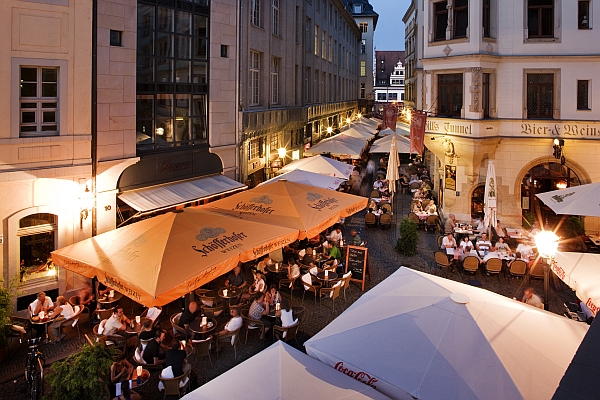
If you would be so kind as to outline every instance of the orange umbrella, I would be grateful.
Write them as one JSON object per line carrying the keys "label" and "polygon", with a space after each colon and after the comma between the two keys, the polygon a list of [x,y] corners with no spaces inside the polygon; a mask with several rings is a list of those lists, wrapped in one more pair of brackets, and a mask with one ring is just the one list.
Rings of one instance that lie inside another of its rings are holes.
{"label": "orange umbrella", "polygon": [[257,258],[296,240],[298,235],[297,230],[276,226],[270,226],[250,221],[244,221],[196,207],[147,219],[82,241],[52,252],[52,259],[55,264],[90,278],[97,276],[101,282],[146,306],[164,305],[184,295],[234,268],[237,264]]}
{"label": "orange umbrella", "polygon": [[368,200],[366,198],[284,180],[280,180],[268,185],[259,186],[253,189],[236,194],[212,203],[208,207],[212,209],[220,209],[224,212],[248,220],[297,229],[299,233],[299,239],[315,236],[328,227],[336,223],[340,218],[349,216],[365,208]]}

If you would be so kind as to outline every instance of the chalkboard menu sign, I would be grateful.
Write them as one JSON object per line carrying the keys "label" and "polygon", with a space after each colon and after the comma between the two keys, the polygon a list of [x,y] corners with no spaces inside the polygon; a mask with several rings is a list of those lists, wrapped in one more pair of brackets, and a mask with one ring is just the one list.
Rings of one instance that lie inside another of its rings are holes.
{"label": "chalkboard menu sign", "polygon": [[348,245],[346,253],[346,273],[351,270],[352,274],[351,279],[353,281],[361,282],[361,285],[363,292],[365,287],[365,278],[367,273],[368,263],[368,249],[364,247],[354,246]]}

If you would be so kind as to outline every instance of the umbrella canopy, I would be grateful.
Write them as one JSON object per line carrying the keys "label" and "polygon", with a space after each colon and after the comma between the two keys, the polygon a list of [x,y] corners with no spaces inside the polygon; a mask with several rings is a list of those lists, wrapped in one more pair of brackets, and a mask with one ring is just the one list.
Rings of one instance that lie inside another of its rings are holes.
{"label": "umbrella canopy", "polygon": [[593,315],[596,315],[600,304],[600,254],[567,252],[557,252],[554,258],[552,269],[558,277],[562,279],[569,287],[576,291],[577,297],[584,302]]}
{"label": "umbrella canopy", "polygon": [[361,153],[367,142],[363,139],[342,135],[335,135],[337,136],[323,140],[303,153],[306,155],[312,155],[329,153],[329,154],[340,157],[346,157],[355,159],[360,158]]}
{"label": "umbrella canopy", "polygon": [[339,370],[365,373],[370,376],[376,389],[393,398],[400,399],[550,399],[587,331],[586,325],[479,288],[402,267],[374,288],[367,292],[331,323],[304,344],[308,354]]}
{"label": "umbrella canopy", "polygon": [[366,198],[283,180],[271,184],[259,186],[253,189],[245,191],[211,203],[207,207],[246,219],[273,225],[289,227],[299,231],[299,240],[308,237],[313,237],[334,224],[342,217],[347,217],[365,208],[368,200]]}
{"label": "umbrella canopy", "polygon": [[387,169],[386,178],[389,182],[389,189],[392,193],[396,191],[396,182],[399,178],[399,174],[398,170],[400,165],[398,153],[397,148],[397,141],[394,135],[392,138],[390,149],[388,165]]}
{"label": "umbrella canopy", "polygon": [[374,135],[370,132],[364,129],[361,129],[353,127],[341,133],[343,136],[359,138],[365,140],[371,139]]}
{"label": "umbrella canopy", "polygon": [[370,153],[390,153],[392,141],[392,139],[396,139],[397,153],[403,153],[410,154],[410,142],[404,137],[400,135],[395,134],[393,135],[389,135],[383,138],[376,140],[373,144],[370,149]]}
{"label": "umbrella canopy", "polygon": [[391,128],[387,127],[386,128],[380,131],[379,134],[381,136],[394,135],[396,134]]}
{"label": "umbrella canopy", "polygon": [[348,179],[354,170],[354,166],[326,157],[319,155],[316,156],[305,158],[295,161],[283,167],[280,172],[284,173],[299,169],[306,171],[334,177],[343,177]]}
{"label": "umbrella canopy", "polygon": [[[207,383],[185,396],[183,400],[218,399],[261,399],[265,400],[322,399],[334,400],[341,399],[387,399],[387,397],[368,386],[340,373],[286,344],[279,340],[266,349]],[[261,385],[249,384],[231,384],[235,382],[261,382]]]}
{"label": "umbrella canopy", "polygon": [[238,263],[255,259],[296,240],[298,235],[297,230],[276,226],[271,226],[210,212],[196,207],[161,215],[110,231],[52,252],[52,259],[55,264],[90,278],[97,276],[102,283],[146,306],[164,305],[184,295],[234,268]]}
{"label": "umbrella canopy", "polygon": [[486,178],[484,201],[485,208],[484,223],[484,227],[495,227],[497,219],[496,215],[497,211],[497,193],[496,178],[494,162],[493,160],[488,160],[488,168]]}
{"label": "umbrella canopy", "polygon": [[338,178],[302,170],[298,169],[278,176],[260,184],[259,186],[269,184],[281,180],[286,180],[291,182],[295,182],[326,189],[335,190],[345,181],[348,179],[344,178]]}
{"label": "umbrella canopy", "polygon": [[594,200],[600,198],[600,183],[594,183],[537,194],[535,195],[541,200],[557,214],[578,215],[600,217],[600,202]]}

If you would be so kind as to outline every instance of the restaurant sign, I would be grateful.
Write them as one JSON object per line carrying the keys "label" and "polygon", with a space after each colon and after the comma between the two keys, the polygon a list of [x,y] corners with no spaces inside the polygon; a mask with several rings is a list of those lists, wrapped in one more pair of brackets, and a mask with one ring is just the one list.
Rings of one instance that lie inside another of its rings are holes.
{"label": "restaurant sign", "polygon": [[456,191],[456,166],[450,165],[445,165],[445,189],[448,190],[452,191]]}
{"label": "restaurant sign", "polygon": [[[276,210],[268,205],[273,204],[273,201],[268,195],[264,195],[254,198],[250,199],[249,203],[243,202],[237,203],[233,210],[238,211],[242,214],[258,215],[256,214],[270,215]],[[265,206],[260,205],[264,204]]]}
{"label": "restaurant sign", "polygon": [[242,246],[242,243],[247,236],[243,231],[238,233],[232,232],[231,235],[227,235],[225,229],[217,227],[218,228],[204,227],[196,237],[197,241],[204,242],[201,247],[192,246],[192,249],[198,252],[202,253],[202,257],[207,257],[212,251],[219,251],[222,253],[226,253],[234,250]]}
{"label": "restaurant sign", "polygon": [[308,192],[306,195],[306,199],[309,203],[308,206],[320,212],[324,209],[332,210],[338,207],[338,200],[332,197],[327,198],[323,198],[323,196],[317,193]]}
{"label": "restaurant sign", "polygon": [[527,136],[541,136],[577,138],[594,137],[600,137],[600,125],[592,124],[584,124],[567,122],[565,123],[537,123],[524,123],[520,124],[520,133]]}
{"label": "restaurant sign", "polygon": [[428,133],[449,134],[461,134],[470,135],[473,133],[472,124],[469,122],[465,122],[450,120],[451,121],[440,119],[428,118],[426,124],[426,130]]}
{"label": "restaurant sign", "polygon": [[378,378],[372,377],[367,373],[363,371],[355,371],[349,368],[345,367],[343,362],[341,361],[336,363],[334,369],[356,380],[376,389],[377,389],[376,383],[378,382]]}

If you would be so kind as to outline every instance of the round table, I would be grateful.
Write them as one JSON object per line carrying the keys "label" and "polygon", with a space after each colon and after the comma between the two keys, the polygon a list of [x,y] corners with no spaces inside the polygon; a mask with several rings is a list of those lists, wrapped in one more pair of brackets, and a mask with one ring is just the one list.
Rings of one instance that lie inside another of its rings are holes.
{"label": "round table", "polygon": [[207,317],[207,325],[201,327],[202,317],[197,318],[189,324],[189,329],[193,332],[200,335],[204,336],[216,329],[217,323],[216,319],[211,317]]}
{"label": "round table", "polygon": [[285,266],[282,265],[282,263],[278,263],[278,267],[276,270],[276,264],[267,265],[266,268],[269,272],[276,273],[288,272],[287,271],[287,265]]}
{"label": "round table", "polygon": [[322,268],[322,265],[326,262],[330,260],[330,259],[325,257],[321,254],[318,254],[315,258],[314,262],[316,263],[319,268]]}
{"label": "round table", "polygon": [[[223,288],[219,289],[218,294],[221,297],[225,299],[229,299],[237,297],[242,293],[242,289],[235,287],[226,287],[228,288]],[[227,295],[224,294],[224,290],[227,290]]]}
{"label": "round table", "polygon": [[134,368],[132,375],[131,383],[131,387],[132,389],[143,385],[149,380],[150,374],[148,370],[144,369],[142,369],[142,371],[141,376],[140,374],[141,380],[139,384],[137,380],[138,377],[137,372],[137,368]]}
{"label": "round table", "polygon": [[134,322],[134,326],[132,328],[131,324],[126,324],[126,327],[125,332],[129,334],[139,334],[141,331],[144,321],[148,319],[149,318],[142,318],[140,319],[140,323],[136,323],[135,318],[130,319]]}
{"label": "round table", "polygon": [[325,277],[325,273],[323,270],[322,272],[318,272],[316,276],[318,279],[323,281],[326,286],[329,282],[338,278],[338,274],[335,272],[331,272],[333,271],[328,272],[328,275],[329,276]]}
{"label": "round table", "polygon": [[275,310],[274,306],[273,308],[270,308],[270,310],[267,316],[273,318],[279,318],[281,315],[281,310]]}
{"label": "round table", "polygon": [[115,292],[113,297],[109,297],[108,294],[105,295],[98,298],[97,301],[101,306],[100,308],[103,309],[109,309],[122,298],[122,294],[118,292]]}
{"label": "round table", "polygon": [[53,322],[54,320],[51,318],[46,317],[44,320],[40,320],[34,321],[30,318],[30,323],[33,325],[44,325],[44,332],[47,336],[48,332],[48,324]]}

